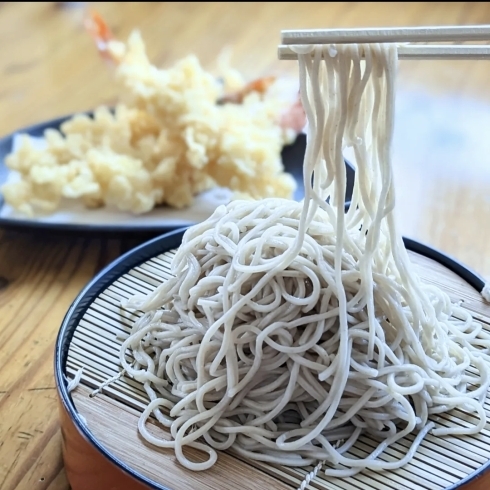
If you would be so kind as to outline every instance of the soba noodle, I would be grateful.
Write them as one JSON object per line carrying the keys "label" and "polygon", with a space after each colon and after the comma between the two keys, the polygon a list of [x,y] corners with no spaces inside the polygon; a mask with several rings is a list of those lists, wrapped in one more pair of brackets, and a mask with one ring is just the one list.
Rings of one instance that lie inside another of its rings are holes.
{"label": "soba noodle", "polygon": [[[140,434],[153,445],[174,450],[179,463],[192,470],[205,470],[215,464],[218,450],[230,449],[246,458],[292,466],[314,465],[325,459],[327,475],[350,476],[364,469],[381,470],[398,468],[410,461],[425,435],[472,434],[482,430],[487,420],[482,404],[489,385],[488,349],[490,338],[465,310],[456,305],[438,288],[422,283],[415,274],[394,221],[395,200],[391,159],[397,53],[392,45],[343,45],[298,47],[302,99],[308,118],[308,142],[304,165],[305,200],[301,203],[286,200],[238,201],[219,207],[207,221],[187,229],[171,267],[175,277],[159,286],[151,295],[132,298],[130,305],[145,312],[121,348],[121,364],[128,374],[142,383],[151,400],[139,421]],[[477,415],[475,426],[447,428],[432,421],[431,416],[457,408]],[[350,210],[345,213],[346,176],[342,150],[352,145],[358,165]],[[387,462],[379,457],[392,443],[414,432],[413,444],[401,459]],[[349,450],[364,433],[377,443],[375,449],[365,458],[354,457]],[[157,438],[146,429],[146,422],[151,413],[171,431],[172,441]],[[191,462],[182,451],[187,445],[209,453],[205,462]]]}

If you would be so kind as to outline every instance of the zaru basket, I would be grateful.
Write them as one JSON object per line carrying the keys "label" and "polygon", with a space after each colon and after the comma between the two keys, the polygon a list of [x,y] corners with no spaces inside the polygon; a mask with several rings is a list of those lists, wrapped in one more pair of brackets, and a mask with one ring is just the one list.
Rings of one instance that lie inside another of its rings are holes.
{"label": "zaru basket", "polygon": [[[217,464],[209,470],[197,473],[185,469],[176,461],[173,451],[151,447],[139,436],[137,425],[138,418],[147,402],[147,395],[140,384],[123,376],[91,398],[92,391],[108,379],[119,373],[118,353],[122,342],[116,334],[128,331],[137,314],[120,308],[121,301],[138,292],[147,292],[170,277],[170,263],[175,250],[180,244],[184,230],[179,230],[150,241],[119,258],[98,275],[82,292],[68,311],[57,339],[55,359],[55,371],[59,395],[64,457],[67,476],[73,490],[213,490],[296,490],[311,468],[297,469],[243,460],[232,453],[220,453]],[[466,436],[436,437],[428,434],[411,463],[399,470],[379,472],[365,471],[353,477],[342,479],[325,477],[321,473],[306,487],[310,489],[336,490],[489,490],[490,483],[490,423],[479,435]],[[478,276],[447,256],[406,238],[405,243],[418,273],[425,282],[438,285],[447,292],[453,301],[460,301],[490,332],[490,305],[484,302],[480,294],[484,283]],[[454,409],[451,413],[438,416],[438,423],[448,426],[472,423],[470,415]],[[413,439],[412,435],[390,447],[383,457],[388,460],[399,459]],[[350,451],[360,457],[373,449],[374,442],[364,435]],[[83,365],[84,371],[81,384],[69,395],[66,384]],[[154,422],[149,423],[150,431],[161,436],[166,432]],[[490,415],[490,395],[484,405]],[[197,459],[201,456],[189,449],[189,456]]]}

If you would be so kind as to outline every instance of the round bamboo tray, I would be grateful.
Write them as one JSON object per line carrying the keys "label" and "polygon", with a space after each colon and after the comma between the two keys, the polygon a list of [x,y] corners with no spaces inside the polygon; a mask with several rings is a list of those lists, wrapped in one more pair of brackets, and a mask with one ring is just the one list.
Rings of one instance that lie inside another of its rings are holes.
{"label": "round bamboo tray", "polygon": [[[179,246],[184,231],[180,230],[150,241],[121,257],[99,274],[82,292],[67,313],[57,340],[55,366],[63,439],[63,454],[67,476],[73,490],[215,490],[296,490],[312,468],[297,469],[243,460],[232,453],[220,453],[217,464],[206,472],[190,472],[179,465],[172,451],[149,446],[138,434],[137,421],[147,401],[147,396],[139,383],[123,376],[110,384],[95,396],[90,396],[102,383],[119,374],[118,355],[121,343],[117,334],[127,332],[138,315],[121,307],[120,302],[137,292],[147,292],[170,277],[170,263],[175,250]],[[478,435],[455,437],[435,437],[429,434],[423,442],[412,462],[400,470],[380,472],[365,471],[353,477],[342,479],[326,477],[320,473],[306,488],[324,490],[488,490],[490,486],[490,424]],[[483,286],[481,279],[463,266],[445,255],[406,238],[405,243],[418,272],[424,281],[438,285],[448,293],[453,301],[460,301],[490,332],[490,305],[484,302],[479,292]],[[456,409],[450,413],[438,417],[438,423],[447,426],[472,424],[472,417]],[[388,460],[399,459],[413,440],[413,436],[400,441],[389,449],[383,457]],[[351,450],[352,454],[363,457],[376,444],[367,437],[362,437]],[[80,385],[70,395],[66,385],[83,365],[84,371]],[[148,424],[152,433],[168,437],[168,433],[154,421]],[[484,405],[490,417],[490,394]],[[189,455],[197,460],[200,455],[189,450]]]}

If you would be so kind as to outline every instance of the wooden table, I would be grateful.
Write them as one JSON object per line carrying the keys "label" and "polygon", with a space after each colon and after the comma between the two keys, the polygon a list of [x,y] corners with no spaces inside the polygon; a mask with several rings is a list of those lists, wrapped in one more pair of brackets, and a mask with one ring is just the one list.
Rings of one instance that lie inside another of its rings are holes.
{"label": "wooden table", "polygon": [[[66,490],[68,486],[63,469],[53,373],[53,346],[62,318],[77,293],[106,264],[141,240],[6,232],[0,232],[0,490]],[[400,231],[452,254],[486,276],[490,277],[490,62],[401,62],[395,152]],[[210,70],[224,45],[234,47],[234,65],[250,78],[272,73],[296,75],[296,63],[275,60],[280,29],[293,28],[490,23],[489,3],[305,3],[141,3],[102,4],[97,7],[119,37],[124,39],[135,26],[142,31],[151,61],[164,67],[193,51]],[[110,73],[101,61],[82,25],[83,11],[80,4],[20,3],[0,3],[0,135],[23,126],[75,111],[84,111],[102,103],[110,104],[117,100]]]}

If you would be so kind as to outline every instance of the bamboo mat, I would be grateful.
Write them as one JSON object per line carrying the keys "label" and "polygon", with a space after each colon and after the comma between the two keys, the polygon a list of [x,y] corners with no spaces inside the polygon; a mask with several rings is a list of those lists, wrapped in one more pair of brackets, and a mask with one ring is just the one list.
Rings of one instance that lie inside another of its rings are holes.
{"label": "bamboo mat", "polygon": [[[89,306],[75,331],[69,347],[66,372],[70,380],[83,365],[84,371],[81,384],[72,394],[75,405],[81,416],[80,420],[106,449],[137,472],[172,490],[211,489],[230,490],[238,488],[242,490],[286,490],[297,489],[306,475],[313,468],[295,469],[257,462],[243,461],[231,453],[220,453],[217,464],[208,471],[196,473],[184,469],[177,463],[172,450],[157,449],[146,444],[138,435],[137,421],[149,399],[139,383],[123,376],[94,397],[88,396],[94,389],[120,372],[118,357],[122,342],[120,335],[128,332],[139,315],[120,307],[121,302],[136,293],[147,293],[170,277],[170,264],[175,251],[170,251],[144,262],[116,280]],[[479,435],[439,438],[429,434],[424,440],[411,463],[400,469],[388,472],[365,471],[353,477],[342,479],[326,477],[320,473],[306,488],[325,490],[441,490],[453,487],[480,468],[490,459],[490,424]],[[438,285],[448,293],[453,301],[460,301],[490,332],[490,307],[482,301],[481,296],[458,276],[431,259],[412,253],[411,257],[420,275],[426,282]],[[449,414],[438,415],[434,420],[439,425],[450,427],[472,424],[476,418],[455,409]],[[389,461],[397,460],[405,455],[414,437],[409,436],[390,447],[380,458]],[[365,457],[377,444],[364,435],[348,453],[357,457]],[[153,422],[150,430],[154,433],[169,438],[168,433]],[[190,449],[188,453],[194,459],[201,459],[200,454]],[[486,398],[485,408],[490,418],[490,397]]]}

